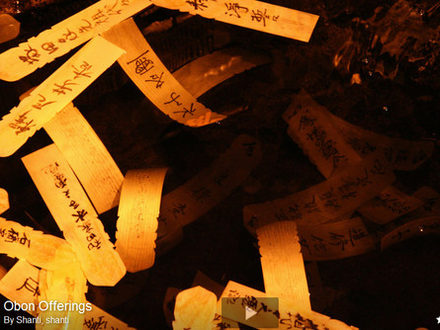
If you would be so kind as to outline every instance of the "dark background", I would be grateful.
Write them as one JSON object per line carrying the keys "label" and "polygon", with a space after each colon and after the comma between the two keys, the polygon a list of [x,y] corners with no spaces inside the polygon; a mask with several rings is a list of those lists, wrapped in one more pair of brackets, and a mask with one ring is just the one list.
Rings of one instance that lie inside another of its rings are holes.
{"label": "dark background", "polygon": [[[271,58],[271,63],[232,78],[203,95],[199,100],[214,111],[223,112],[242,105],[248,109],[230,117],[220,124],[194,129],[176,124],[154,107],[115,64],[75,100],[75,104],[97,132],[124,174],[130,169],[165,166],[170,168],[165,183],[164,194],[174,189],[212,162],[241,133],[257,136],[263,147],[263,160],[251,175],[234,193],[204,216],[184,229],[184,239],[176,248],[157,258],[155,266],[147,271],[128,275],[114,288],[89,287],[88,299],[130,325],[142,329],[167,329],[162,304],[167,287],[189,288],[198,270],[223,285],[232,280],[260,290],[264,290],[259,256],[255,241],[242,226],[242,209],[244,205],[274,199],[316,184],[324,179],[298,147],[286,134],[287,126],[281,118],[293,95],[303,88],[332,112],[355,124],[386,135],[411,139],[438,139],[440,132],[439,104],[440,88],[439,60],[440,10],[436,10],[436,1],[400,1],[403,10],[397,14],[391,10],[397,1],[315,1],[273,1],[268,2],[321,15],[310,43],[299,42],[155,7],[137,15],[135,19],[160,57],[171,71],[200,56],[231,45],[263,53]],[[363,329],[414,329],[418,327],[436,329],[436,318],[440,316],[439,277],[440,244],[436,236],[425,236],[403,242],[386,250],[341,260],[319,262],[318,267],[324,290],[312,293],[311,299],[314,310]],[[11,207],[4,217],[62,236],[20,160],[25,155],[52,142],[41,129],[15,155],[0,160],[0,186],[9,192]],[[0,52],[9,49],[96,1],[48,1],[34,7],[19,1],[4,1],[0,12],[10,12],[22,23],[19,38],[0,45]],[[68,54],[16,83],[0,82],[0,116],[18,104],[18,96],[41,82],[73,53]],[[409,193],[426,184],[439,191],[440,161],[437,148],[432,158],[415,171],[397,173],[399,188]],[[100,216],[109,234],[114,237],[116,209]],[[146,28],[153,22],[170,20],[172,27],[155,33]],[[373,35],[382,35],[387,29],[391,30],[389,44],[372,44]],[[1,255],[0,264],[9,269],[15,261]],[[357,72],[363,80],[361,84],[351,84],[351,76]],[[336,68],[333,61],[336,54],[341,55],[342,60]],[[373,226],[372,230],[384,230]]]}

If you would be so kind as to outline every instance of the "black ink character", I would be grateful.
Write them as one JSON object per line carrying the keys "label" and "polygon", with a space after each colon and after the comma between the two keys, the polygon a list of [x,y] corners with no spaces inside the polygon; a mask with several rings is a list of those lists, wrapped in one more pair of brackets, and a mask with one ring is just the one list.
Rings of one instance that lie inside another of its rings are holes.
{"label": "black ink character", "polygon": [[270,16],[266,14],[267,10],[268,9],[264,9],[264,13],[262,10],[252,10],[252,14],[251,15],[252,21],[262,22],[264,27],[266,26],[266,19],[270,19]]}
{"label": "black ink character", "polygon": [[33,293],[33,296],[40,296],[41,293],[39,289],[39,282],[35,280],[31,277],[27,277],[25,281],[22,286],[16,289],[16,291],[19,291],[24,288],[30,292]]}
{"label": "black ink character", "polygon": [[173,91],[170,96],[171,98],[171,100],[163,103],[166,104],[164,105],[174,102],[178,105],[176,106],[180,106],[183,104],[177,101],[180,97],[180,95],[177,95],[177,93]]}
{"label": "black ink character", "polygon": [[238,3],[228,2],[230,3],[225,3],[225,4],[227,11],[225,14],[229,14],[229,16],[234,16],[238,18],[241,18],[240,13],[243,14],[244,14],[248,13],[249,9],[247,7],[243,7]]}
{"label": "black ink character", "polygon": [[198,110],[194,108],[194,103],[191,103],[190,108],[191,109],[188,109],[184,107],[182,108],[185,110],[176,111],[172,112],[176,114],[178,113],[182,113],[182,118],[185,118],[186,114],[191,114],[189,115],[193,116],[195,111],[197,111]]}
{"label": "black ink character", "polygon": [[150,75],[150,79],[145,80],[145,82],[152,82],[156,83],[155,89],[156,88],[161,88],[164,83],[164,81],[162,79],[164,73],[163,71],[160,75],[156,74]]}
{"label": "black ink character", "polygon": [[206,4],[207,0],[187,0],[186,3],[187,3],[192,6],[193,6],[195,10],[199,10],[203,11],[207,6]]}
{"label": "black ink character", "polygon": [[11,128],[15,129],[15,134],[18,135],[27,131],[36,126],[37,125],[33,124],[33,120],[27,121],[27,114],[31,111],[28,111],[21,114],[17,117],[19,118],[15,118],[13,123],[10,123],[8,126]]}
{"label": "black ink character", "polygon": [[68,91],[72,91],[72,90],[69,86],[79,85],[77,83],[73,83],[70,79],[66,79],[63,84],[53,84],[58,88],[54,88],[52,91],[56,93],[59,95],[63,94],[64,95],[66,94],[66,90]]}
{"label": "black ink character", "polygon": [[134,59],[126,63],[128,65],[134,62],[135,62],[136,67],[135,72],[137,74],[142,75],[146,73],[151,70],[154,66],[154,62],[143,55],[146,55],[149,51],[148,49],[147,51],[143,53]]}
{"label": "black ink character", "polygon": [[41,45],[41,48],[46,51],[50,54],[51,54],[58,50],[59,48],[52,42],[46,42]]}
{"label": "black ink character", "polygon": [[26,63],[31,64],[35,63],[33,62],[38,62],[39,60],[40,55],[37,50],[28,45],[29,48],[24,51],[26,52],[25,56],[19,56],[19,59]]}
{"label": "black ink character", "polygon": [[76,223],[81,220],[81,221],[85,221],[85,216],[89,213],[83,209],[79,211],[78,210],[76,214],[72,214],[72,217],[76,217],[77,218],[75,222]]}
{"label": "black ink character", "polygon": [[47,101],[45,96],[41,95],[43,94],[38,94],[38,95],[40,98],[36,104],[32,105],[35,109],[41,110],[44,107],[50,104],[55,103],[55,101]]}
{"label": "black ink character", "polygon": [[84,62],[80,65],[79,69],[77,68],[73,65],[72,66],[74,70],[74,75],[75,73],[74,79],[80,78],[82,77],[91,78],[90,74],[92,73],[88,72],[91,70],[92,66],[85,61],[82,61]]}

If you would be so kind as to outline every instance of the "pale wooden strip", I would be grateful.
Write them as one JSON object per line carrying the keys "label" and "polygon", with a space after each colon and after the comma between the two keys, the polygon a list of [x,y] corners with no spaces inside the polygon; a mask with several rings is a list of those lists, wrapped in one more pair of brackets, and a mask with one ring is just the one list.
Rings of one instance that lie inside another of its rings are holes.
{"label": "pale wooden strip", "polygon": [[48,269],[53,269],[62,268],[76,262],[76,257],[70,245],[63,239],[50,235],[44,234],[40,231],[33,230],[31,227],[23,226],[15,221],[8,221],[4,218],[0,218],[0,253],[4,253],[13,258],[23,259],[36,266]]}
{"label": "pale wooden strip", "polygon": [[65,238],[72,246],[74,251],[89,282],[94,285],[113,286],[125,275],[126,269],[109,238],[92,205],[83,190],[79,182],[56,146],[52,144],[22,158],[24,164],[52,215],[63,233]]}
{"label": "pale wooden strip", "polygon": [[[39,303],[42,299],[42,290],[41,286],[44,286],[45,279],[42,279],[45,270],[40,270],[23,260],[19,260],[0,280],[0,294],[12,301],[19,303],[34,304],[34,310],[28,311],[32,316],[37,316]],[[85,302],[84,306],[84,322],[82,327],[71,328],[74,329],[98,329],[102,327],[105,329],[132,329],[128,325],[89,302]],[[39,324],[45,320],[39,317]],[[78,286],[78,294],[82,286]],[[80,277],[82,275],[76,274]]]}
{"label": "pale wooden strip", "polygon": [[153,266],[155,258],[155,242],[157,235],[156,233],[158,225],[157,219],[159,215],[163,184],[167,169],[145,169],[143,170],[131,170],[127,173],[123,184],[118,212],[119,217],[117,223],[116,241],[115,246],[129,272],[135,272],[147,269]]}
{"label": "pale wooden strip", "polygon": [[[25,42],[0,54],[0,79],[10,81],[15,81],[20,79],[46,64],[51,62],[58,57],[63,55],[85,42],[141,10],[151,5],[151,1],[147,0],[102,0],[44,31],[37,36],[29,39]],[[104,55],[107,52],[103,50],[100,56]]]}
{"label": "pale wooden strip", "polygon": [[[344,166],[356,164],[361,158],[351,145],[346,141],[339,128],[333,121],[328,110],[316,102],[306,92],[301,91],[293,100],[288,109],[284,115],[284,119],[289,125],[288,133],[292,138],[302,149],[309,158],[317,167],[320,172],[327,178],[339,171],[344,171]],[[394,187],[389,186],[379,194],[379,197],[366,202],[358,210],[362,215],[372,221],[383,224],[391,221],[398,217],[411,211],[421,205],[421,202],[416,199],[405,194]]]}
{"label": "pale wooden strip", "polygon": [[0,188],[0,215],[9,209],[9,197],[7,191],[4,189]]}
{"label": "pale wooden strip", "polygon": [[4,116],[0,122],[0,157],[10,156],[19,148],[39,129],[51,119],[86,88],[120,57],[124,51],[104,39],[100,37],[96,37],[82,48],[49,77],[41,84],[32,91],[29,96],[23,99],[18,106],[13,108],[10,113]]}
{"label": "pale wooden strip", "polygon": [[259,144],[255,138],[245,135],[240,135],[232,144],[230,148],[222,155],[209,167],[201,172],[173,191],[164,196],[161,206],[159,222],[158,239],[158,246],[165,244],[172,234],[181,227],[187,225],[203,215],[224,199],[245,180],[261,159],[261,152]]}
{"label": "pale wooden strip", "polygon": [[430,158],[434,150],[435,144],[431,141],[411,141],[399,138],[393,138],[367,130],[352,124],[333,114],[328,112],[332,120],[340,131],[346,141],[363,157],[370,155],[372,153],[382,153],[385,158],[392,164],[396,170],[406,171],[410,171],[414,170]]}
{"label": "pale wooden strip", "polygon": [[332,121],[335,127],[347,143],[362,157],[370,156],[373,153],[382,154],[393,166],[396,170],[410,171],[414,170],[429,158],[430,158],[434,150],[434,143],[431,141],[411,141],[403,139],[390,137],[367,130],[352,124],[333,114],[324,107],[316,103],[305,91],[301,91],[295,98],[293,102],[297,106],[291,106],[285,113],[283,117],[289,123],[291,119],[297,112],[299,107],[305,107],[309,109],[315,109]]}
{"label": "pale wooden strip", "polygon": [[[36,329],[82,329],[84,321],[84,313],[87,307],[85,294],[87,291],[87,286],[86,279],[83,274],[77,261],[64,268],[51,271],[41,271],[40,286],[41,292],[39,305],[40,309],[39,316],[43,322],[36,325]],[[47,308],[51,301],[64,304],[65,308]],[[88,307],[91,308],[90,302]]]}
{"label": "pale wooden strip", "polygon": [[19,260],[2,278],[0,281],[0,293],[10,301],[15,301],[20,304],[28,304],[30,308],[26,311],[33,316],[37,316],[38,314],[39,297],[41,294],[41,290],[39,284],[41,271],[24,260]]}
{"label": "pale wooden strip", "polygon": [[279,298],[299,311],[311,311],[310,295],[309,292],[303,257],[301,251],[301,246],[299,242],[296,223],[284,221],[267,225],[257,229],[257,235],[264,281],[265,291],[268,296]]}
{"label": "pale wooden strip", "polygon": [[255,229],[267,223],[286,220],[295,220],[300,225],[325,223],[329,220],[344,216],[357,208],[362,204],[372,198],[394,181],[394,176],[387,163],[381,158],[377,158],[374,154],[357,164],[347,167],[327,180],[300,192],[295,193],[283,198],[259,204],[244,206],[244,222],[246,227],[251,233],[255,233]]}
{"label": "pale wooden strip", "polygon": [[341,259],[366,253],[372,251],[375,247],[375,238],[368,231],[361,218],[357,217],[358,218],[346,219],[340,221],[312,226],[302,225],[298,227],[300,241],[302,248],[302,252],[305,260],[326,260]]}
{"label": "pale wooden strip", "polygon": [[382,225],[390,222],[398,218],[415,210],[423,205],[423,201],[413,196],[410,196],[402,192],[393,186],[389,186],[382,191],[377,197],[363,204],[358,210],[361,215],[371,221]]}
{"label": "pale wooden strip", "polygon": [[103,213],[118,205],[120,191],[123,180],[123,175],[106,148],[93,129],[77,108],[70,103],[52,119],[43,126],[46,131],[66,159],[81,183],[99,214]]}
{"label": "pale wooden strip", "polygon": [[[163,309],[165,317],[167,323],[171,328],[174,317],[173,312],[177,295],[182,291],[176,288],[168,287],[166,292],[163,304]],[[234,329],[238,329],[240,328],[237,322],[230,320],[221,316],[221,300],[218,300],[217,303],[216,312],[212,321],[212,330]],[[224,289],[224,287],[221,287],[221,293]],[[202,287],[206,289],[206,285]]]}
{"label": "pale wooden strip", "polygon": [[[261,302],[259,302],[259,306],[252,308],[258,310],[261,318],[267,317],[263,314],[271,314],[280,315],[279,329],[285,330],[289,329],[293,329],[295,325],[301,329],[307,327],[318,330],[353,330],[358,328],[349,326],[342,322],[328,317],[322,314],[317,313],[313,311],[306,312],[302,311],[300,312],[291,308],[285,309],[281,309],[277,311],[267,309],[266,311],[262,308],[260,308]],[[235,282],[229,281],[222,295],[222,298],[243,298],[247,297],[249,301],[254,301],[255,299],[268,297],[270,297],[263,292],[256,290]],[[245,306],[237,303],[237,319],[241,319],[243,318]],[[283,305],[280,300],[280,306],[284,306]],[[250,323],[245,321],[244,324]]]}
{"label": "pale wooden strip", "polygon": [[242,0],[234,2],[223,0],[151,0],[154,4],[168,8],[175,9],[208,18],[235,25],[281,36],[306,42],[310,40],[314,28],[319,18],[319,16],[287,8],[253,0]]}
{"label": "pale wooden strip", "polygon": [[187,90],[193,97],[197,98],[209,90],[226,80],[236,75],[260,65],[266,64],[270,61],[269,57],[257,54],[254,52],[248,51],[237,47],[216,51],[210,54],[197,58],[174,72],[173,75]]}
{"label": "pale wooden strip", "polygon": [[413,195],[424,202],[424,205],[413,212],[405,216],[398,220],[398,224],[395,225],[385,233],[381,239],[381,250],[415,236],[419,236],[431,234],[440,234],[440,193],[429,187],[422,187],[416,191]]}
{"label": "pale wooden strip", "polygon": [[129,77],[152,103],[161,111],[172,119],[187,126],[199,127],[220,121],[227,117],[223,115],[213,112],[200,103],[177,81],[160,60],[132,19],[122,22],[103,34],[104,37],[116,45],[126,50],[126,54],[121,57],[118,62]]}
{"label": "pale wooden strip", "polygon": [[[219,298],[224,290],[224,286],[216,282],[203,273],[198,270],[192,282],[192,287],[200,286],[212,292]],[[239,326],[237,322],[231,320],[221,316],[221,299],[219,299],[217,303],[217,310],[213,320],[213,329],[224,329],[226,328],[239,329]]]}
{"label": "pale wooden strip", "polygon": [[203,330],[210,329],[217,309],[217,300],[215,294],[199,286],[179,292],[176,298],[175,308],[174,312],[175,320],[173,323],[173,330],[179,330],[189,329],[196,330]]}
{"label": "pale wooden strip", "polygon": [[289,126],[288,133],[292,138],[301,148],[311,161],[326,178],[328,178],[348,165],[352,165],[360,161],[361,157],[348,145],[330,119],[325,108],[316,103],[307,93],[302,92],[295,97],[284,114],[283,117]]}

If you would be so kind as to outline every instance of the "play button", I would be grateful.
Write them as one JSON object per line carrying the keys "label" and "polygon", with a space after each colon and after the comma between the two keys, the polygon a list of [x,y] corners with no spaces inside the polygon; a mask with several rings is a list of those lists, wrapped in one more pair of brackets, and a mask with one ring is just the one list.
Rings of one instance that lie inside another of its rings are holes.
{"label": "play button", "polygon": [[245,308],[245,320],[248,320],[257,314],[257,312],[249,307],[247,305]]}
{"label": "play button", "polygon": [[263,297],[245,296],[243,297],[238,297],[234,296],[228,297],[223,297],[221,300],[221,314],[223,318],[223,322],[226,324],[231,320],[255,328],[279,328],[279,313],[278,298],[272,297]]}

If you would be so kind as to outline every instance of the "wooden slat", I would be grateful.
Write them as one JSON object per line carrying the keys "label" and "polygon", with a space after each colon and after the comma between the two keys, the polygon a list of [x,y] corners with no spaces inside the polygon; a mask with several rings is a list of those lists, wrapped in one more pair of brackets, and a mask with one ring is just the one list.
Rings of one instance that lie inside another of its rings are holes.
{"label": "wooden slat", "polygon": [[[0,79],[10,81],[16,81],[31,73],[48,63],[61,56],[111,27],[141,10],[151,5],[151,1],[147,0],[126,0],[122,1],[108,0],[101,0],[76,14],[58,23],[51,28],[42,32],[37,36],[29,39],[25,42],[0,54]],[[101,58],[105,53],[103,49],[97,58]]]}
{"label": "wooden slat", "polygon": [[199,127],[220,121],[227,117],[212,111],[199,102],[177,81],[160,60],[132,19],[128,19],[103,34],[106,39],[127,51],[118,61],[122,68],[130,78],[150,101],[161,111],[172,119],[187,126]]}
{"label": "wooden slat", "polygon": [[70,245],[63,239],[34,230],[30,227],[24,226],[14,221],[8,221],[0,217],[0,253],[4,253],[13,258],[25,259],[30,263],[41,268],[52,269],[57,269],[62,268],[77,262],[76,257]]}
{"label": "wooden slat", "polygon": [[204,17],[239,26],[298,40],[308,42],[310,39],[315,26],[319,18],[319,16],[259,1],[251,0],[242,0],[234,2],[223,0],[197,0],[193,1],[177,0],[152,0],[154,4],[168,8],[175,9]]}
{"label": "wooden slat", "polygon": [[266,295],[274,297],[278,297],[285,303],[299,311],[311,311],[310,297],[308,288],[304,262],[298,237],[297,228],[296,223],[284,221],[267,225],[257,229],[257,234]]}
{"label": "wooden slat", "polygon": [[53,144],[34,152],[22,158],[24,164],[47,206],[66,239],[72,246],[74,251],[89,282],[94,285],[113,286],[125,275],[126,269],[121,259],[110,240],[92,205],[70,167],[56,146]]}
{"label": "wooden slat", "polygon": [[31,92],[29,96],[23,99],[18,106],[11,109],[10,113],[4,116],[0,122],[0,157],[10,156],[28,140],[39,129],[50,120],[86,88],[120,57],[124,51],[100,37],[95,37],[68,60],[42,83]]}
{"label": "wooden slat", "polygon": [[215,294],[199,286],[182,291],[177,294],[174,312],[175,320],[173,323],[173,330],[179,330],[189,329],[200,330],[211,329],[212,324],[217,308],[217,300]]}
{"label": "wooden slat", "polygon": [[163,183],[167,169],[145,169],[143,170],[131,170],[127,173],[123,184],[118,213],[119,218],[117,224],[116,241],[115,246],[129,272],[135,272],[147,269],[153,266],[155,258],[155,242],[157,234],[158,220]]}
{"label": "wooden slat", "polygon": [[106,212],[117,205],[119,201],[120,190],[123,182],[123,175],[106,148],[93,129],[79,111],[79,110],[70,103],[51,120],[43,126],[46,131],[66,159],[81,183],[99,214]]}

